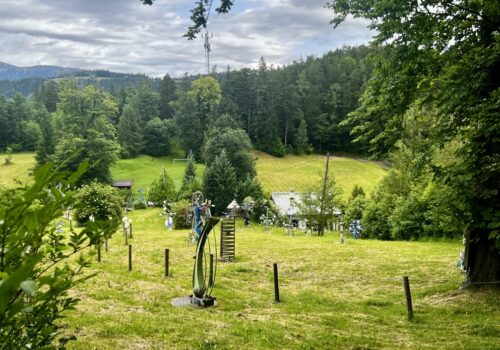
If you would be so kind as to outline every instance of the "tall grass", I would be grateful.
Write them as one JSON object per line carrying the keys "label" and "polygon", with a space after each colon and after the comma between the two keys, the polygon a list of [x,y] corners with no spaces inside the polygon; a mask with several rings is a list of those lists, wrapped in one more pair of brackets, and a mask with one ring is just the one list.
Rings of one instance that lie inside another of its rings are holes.
{"label": "tall grass", "polygon": [[[205,310],[171,307],[172,298],[190,295],[194,247],[187,244],[187,231],[167,231],[163,225],[164,219],[157,208],[130,213],[134,223],[133,253],[134,271],[127,272],[127,249],[121,234],[116,234],[110,243],[111,250],[103,255],[103,261],[91,268],[100,274],[77,289],[74,295],[82,299],[76,311],[70,313],[64,321],[71,330],[76,331],[79,339],[69,347],[75,349],[326,349],[346,348],[350,349],[401,348],[424,349],[497,349],[500,330],[500,294],[494,291],[463,291],[458,288],[463,279],[456,265],[461,242],[390,242],[347,239],[346,244],[338,244],[338,233],[328,233],[323,237],[306,236],[299,232],[293,237],[286,236],[280,228],[274,228],[268,235],[260,225],[245,227],[238,221],[236,241],[236,263],[219,263],[214,294],[220,303],[217,307]],[[405,301],[401,279],[403,275],[409,275],[413,298],[415,319],[411,322],[406,320]],[[281,303],[274,303],[272,269],[274,261],[279,267]],[[171,278],[164,279],[163,248],[170,248]]]}

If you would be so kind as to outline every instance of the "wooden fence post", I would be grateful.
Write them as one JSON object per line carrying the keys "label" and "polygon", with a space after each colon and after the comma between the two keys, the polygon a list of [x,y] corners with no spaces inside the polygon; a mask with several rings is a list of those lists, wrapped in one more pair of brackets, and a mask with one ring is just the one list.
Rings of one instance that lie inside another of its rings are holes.
{"label": "wooden fence post", "polygon": [[406,300],[406,304],[408,319],[410,322],[413,318],[413,311],[411,295],[409,280],[408,276],[403,276],[403,284]]}
{"label": "wooden fence post", "polygon": [[274,282],[274,286],[275,300],[276,302],[280,302],[279,292],[278,275],[278,267],[277,263],[273,263]]}
{"label": "wooden fence post", "polygon": [[165,256],[165,277],[168,277],[169,275],[169,250],[168,248],[164,250]]}

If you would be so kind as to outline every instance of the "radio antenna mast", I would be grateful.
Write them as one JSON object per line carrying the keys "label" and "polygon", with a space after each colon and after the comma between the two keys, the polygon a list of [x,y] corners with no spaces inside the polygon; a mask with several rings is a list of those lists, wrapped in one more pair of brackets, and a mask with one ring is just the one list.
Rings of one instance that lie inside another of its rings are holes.
{"label": "radio antenna mast", "polygon": [[210,53],[211,51],[209,39],[213,37],[213,34],[211,33],[209,34],[207,29],[205,27],[205,34],[202,34],[202,38],[204,38],[205,59],[206,63],[206,74],[209,75],[210,73]]}

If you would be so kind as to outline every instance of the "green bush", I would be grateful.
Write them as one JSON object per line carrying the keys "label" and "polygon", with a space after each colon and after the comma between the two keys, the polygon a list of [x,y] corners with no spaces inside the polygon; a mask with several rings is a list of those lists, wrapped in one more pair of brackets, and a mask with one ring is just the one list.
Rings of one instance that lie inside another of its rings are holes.
{"label": "green bush", "polygon": [[262,150],[274,156],[279,157],[284,157],[286,154],[286,148],[285,146],[279,137],[277,137],[263,145]]}
{"label": "green bush", "polygon": [[173,217],[173,221],[175,229],[182,229],[191,228],[192,212],[192,205],[189,201],[185,200],[181,200],[174,204],[173,209],[174,214]]}
{"label": "green bush", "polygon": [[367,204],[363,214],[362,221],[364,228],[364,235],[371,238],[376,238],[384,240],[389,240],[392,238],[391,233],[391,229],[386,211],[382,209],[381,205],[372,200],[367,203]]}
{"label": "green bush", "polygon": [[363,216],[364,210],[366,206],[366,200],[364,196],[358,196],[349,202],[349,203],[345,212],[345,219],[346,225],[348,225],[354,220],[361,220]]}
{"label": "green bush", "polygon": [[121,221],[122,213],[122,209],[124,205],[123,199],[118,190],[108,185],[104,185],[96,182],[93,182],[80,188],[78,195],[76,197],[76,205],[75,216],[78,223],[82,224],[86,223],[91,215],[93,215],[96,221],[108,221],[117,227]]}
{"label": "green bush", "polygon": [[[53,172],[50,163],[39,167],[34,176],[34,182],[31,186],[13,191],[8,189],[2,195],[6,195],[9,200],[0,202],[0,251],[6,252],[0,261],[0,349],[64,349],[67,342],[75,338],[65,330],[62,336],[60,319],[64,317],[65,311],[74,309],[78,299],[68,294],[71,288],[92,276],[83,274],[90,261],[83,254],[85,249],[102,240],[110,231],[106,223],[96,222],[82,230],[59,233],[54,226],[54,220],[60,220],[63,210],[73,203],[75,192],[68,190],[85,170],[82,165],[75,174],[70,176]],[[71,257],[78,254],[78,258]]]}
{"label": "green bush", "polygon": [[147,208],[146,204],[145,202],[137,201],[135,202],[134,203],[133,208],[136,210],[142,210]]}

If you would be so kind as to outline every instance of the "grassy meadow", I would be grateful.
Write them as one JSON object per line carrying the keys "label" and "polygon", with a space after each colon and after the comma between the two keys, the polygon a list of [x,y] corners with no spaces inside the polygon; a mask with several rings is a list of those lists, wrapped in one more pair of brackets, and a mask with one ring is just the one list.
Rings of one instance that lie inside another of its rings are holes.
{"label": "grassy meadow", "polygon": [[[129,272],[127,266],[127,247],[121,234],[117,232],[110,242],[110,251],[103,254],[103,261],[92,265],[87,273],[98,272],[97,276],[76,287],[71,293],[82,300],[76,310],[68,312],[62,322],[70,334],[76,334],[78,341],[70,343],[69,349],[420,349],[500,349],[500,294],[496,291],[459,290],[462,277],[456,265],[462,245],[457,241],[419,242],[390,242],[347,239],[346,244],[338,244],[338,233],[327,233],[325,237],[306,236],[298,231],[294,237],[286,236],[281,228],[275,227],[267,234],[261,225],[244,226],[238,222],[236,245],[236,263],[219,263],[214,293],[220,305],[211,309],[175,308],[171,305],[172,298],[190,295],[193,263],[194,246],[187,244],[188,231],[166,231],[159,208],[129,212],[134,225],[133,252],[133,271]],[[323,175],[325,158],[317,155],[275,158],[256,151],[258,176],[265,191],[305,190]],[[182,155],[169,157],[155,158],[144,156],[120,161],[111,169],[115,179],[135,179],[135,190],[146,187],[160,175],[163,165],[179,187],[185,164],[171,162]],[[356,183],[369,192],[386,173],[379,163],[332,156],[329,169],[347,195]],[[34,164],[34,155],[29,153],[13,154],[13,165],[0,165],[0,185],[11,187],[18,181],[30,181],[29,173]],[[405,301],[401,280],[403,274],[410,277],[415,317],[411,323],[406,318]],[[274,303],[272,269],[274,261],[279,265],[281,303]],[[164,248],[170,248],[171,277],[164,279]],[[198,166],[200,176],[204,167]],[[219,226],[214,232],[219,236]]]}
{"label": "grassy meadow", "polygon": [[[326,156],[318,155],[291,155],[281,158],[274,157],[265,153],[259,152],[254,152],[257,159],[256,164],[257,176],[262,185],[264,191],[268,193],[280,191],[287,192],[292,188],[298,192],[303,191],[308,189],[322,179],[324,175],[326,162]],[[356,159],[344,157],[331,156],[329,163],[329,176],[334,176],[337,184],[344,190],[344,194],[347,198],[356,184],[361,186],[367,194],[372,191],[376,185],[382,178],[386,172],[383,166],[378,162],[369,161],[362,159]]]}
{"label": "grassy meadow", "polygon": [[[302,156],[290,155],[283,158],[277,158],[261,152],[255,151],[257,176],[262,185],[263,189],[267,194],[278,191],[288,191],[292,188],[296,191],[305,191],[324,177],[325,158],[319,155],[306,155]],[[118,180],[134,179],[134,190],[136,194],[139,188],[146,189],[152,182],[160,176],[163,166],[174,181],[178,190],[182,182],[185,162],[173,161],[184,157],[181,151],[170,156],[157,158],[144,155],[129,159],[120,159],[111,169],[113,179]],[[386,173],[385,169],[380,163],[366,160],[332,156],[330,160],[329,173],[334,176],[338,185],[344,189],[344,194],[347,198],[355,184],[362,186],[367,194],[371,191]],[[19,153],[13,155],[13,164],[8,166],[0,165],[0,185],[11,187],[15,185],[15,179],[28,182],[30,170],[35,164],[33,153]],[[203,177],[204,165],[199,164],[197,168],[198,176]],[[5,154],[0,154],[1,159],[5,158]]]}
{"label": "grassy meadow", "polygon": [[[187,244],[188,231],[166,231],[159,208],[130,212],[134,227],[134,238],[129,241],[133,247],[133,272],[128,272],[127,247],[121,234],[117,233],[110,242],[110,251],[103,254],[102,263],[95,262],[89,272],[98,272],[97,276],[77,287],[73,294],[82,299],[76,310],[69,312],[63,322],[79,339],[71,344],[70,349],[463,349],[498,349],[500,329],[500,294],[493,291],[466,291],[458,289],[463,278],[456,266],[461,242],[391,242],[347,239],[345,244],[338,244],[338,233],[327,233],[324,237],[306,236],[299,232],[293,237],[286,236],[280,228],[274,228],[268,235],[260,225],[244,226],[238,223],[236,241],[236,263],[219,263],[214,293],[220,305],[210,309],[176,308],[170,305],[173,298],[190,295],[194,247]],[[406,320],[405,301],[401,280],[402,275],[409,275],[414,307],[414,321]],[[281,303],[274,303],[272,268],[274,262],[278,263]],[[171,277],[164,279],[164,248],[170,248]],[[219,225],[214,232],[219,235]]]}
{"label": "grassy meadow", "polygon": [[3,160],[8,156],[4,153],[0,153],[0,186],[9,187],[15,187],[19,181],[23,183],[29,182],[30,178],[30,172],[35,164],[34,153],[16,153],[12,155],[12,164],[6,165]]}

